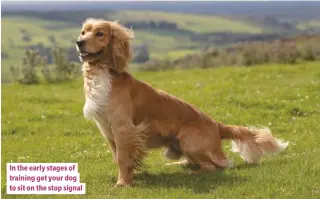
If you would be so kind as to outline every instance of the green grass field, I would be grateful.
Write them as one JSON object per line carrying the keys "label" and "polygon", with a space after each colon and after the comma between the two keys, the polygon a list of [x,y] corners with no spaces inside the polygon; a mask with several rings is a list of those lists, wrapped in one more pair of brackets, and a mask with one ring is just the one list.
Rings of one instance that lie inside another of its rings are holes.
{"label": "green grass field", "polygon": [[[241,68],[233,67],[207,70],[195,69],[186,71],[180,70],[161,72],[135,72],[134,76],[187,101],[195,105],[218,121],[228,124],[249,125],[263,125],[271,128],[275,136],[290,142],[288,149],[282,154],[263,160],[259,166],[251,166],[246,164],[236,155],[230,152],[229,143],[224,146],[230,158],[234,160],[235,167],[224,170],[196,175],[187,175],[187,171],[179,167],[168,167],[163,164],[168,161],[162,157],[162,150],[151,151],[142,170],[136,173],[134,187],[126,188],[114,188],[117,172],[116,166],[112,161],[112,156],[107,143],[102,137],[93,123],[85,120],[82,113],[84,98],[82,91],[82,79],[69,83],[54,85],[45,85],[24,86],[13,84],[2,85],[2,198],[9,198],[134,198],[276,198],[301,199],[320,198],[320,149],[319,145],[320,135],[320,62],[304,63],[294,66],[276,65]],[[79,170],[82,182],[87,184],[87,195],[38,196],[32,195],[10,196],[6,195],[6,176],[5,165],[8,162],[79,162]]]}

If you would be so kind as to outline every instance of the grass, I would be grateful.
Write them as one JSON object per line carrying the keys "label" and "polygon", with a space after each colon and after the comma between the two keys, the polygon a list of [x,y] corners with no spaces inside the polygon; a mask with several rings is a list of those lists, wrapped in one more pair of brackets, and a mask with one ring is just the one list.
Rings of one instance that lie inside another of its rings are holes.
{"label": "grass", "polygon": [[111,17],[115,20],[117,19],[121,22],[128,21],[148,21],[152,20],[157,21],[163,21],[163,20],[176,23],[178,27],[182,29],[187,30],[198,33],[213,32],[224,32],[247,33],[261,33],[262,31],[260,27],[259,27],[242,22],[235,19],[229,19],[221,17],[215,16],[210,16],[191,14],[171,13],[167,12],[143,11],[124,11],[115,14]]}
{"label": "grass", "polygon": [[82,182],[87,184],[87,194],[83,196],[74,195],[66,196],[53,195],[49,198],[216,198],[320,198],[319,164],[320,116],[320,62],[299,64],[295,66],[277,65],[242,68],[235,67],[203,70],[195,69],[186,71],[178,70],[154,73],[150,72],[135,72],[134,76],[187,101],[193,104],[216,120],[229,124],[250,125],[268,125],[276,136],[290,142],[289,148],[282,154],[263,160],[259,166],[248,166],[236,155],[230,152],[227,142],[225,146],[230,158],[234,160],[235,167],[227,170],[195,175],[187,175],[185,169],[178,167],[166,167],[160,150],[151,151],[142,170],[136,174],[134,187],[119,189],[114,188],[117,171],[107,144],[93,123],[85,121],[82,114],[82,109],[84,102],[81,79],[73,82],[55,85],[45,85],[24,86],[13,84],[2,85],[2,181],[1,185],[3,198],[48,198],[48,196],[32,196],[28,195],[10,196],[5,194],[6,186],[6,178],[5,163],[10,162],[78,162]]}

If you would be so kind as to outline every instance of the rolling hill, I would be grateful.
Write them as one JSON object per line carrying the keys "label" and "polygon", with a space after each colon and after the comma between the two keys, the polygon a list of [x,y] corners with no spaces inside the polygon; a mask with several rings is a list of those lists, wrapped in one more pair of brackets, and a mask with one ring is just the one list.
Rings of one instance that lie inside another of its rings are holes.
{"label": "rolling hill", "polygon": [[79,12],[73,11],[49,11],[45,12],[25,11],[8,11],[4,10],[2,14],[2,66],[3,77],[9,77],[8,69],[10,65],[19,64],[25,49],[29,48],[38,50],[42,56],[48,56],[49,64],[53,61],[50,53],[52,46],[59,46],[65,49],[68,56],[71,61],[78,61],[77,53],[75,51],[74,44],[79,33],[81,22],[87,17],[104,18],[110,20],[118,20],[123,24],[134,29],[136,37],[133,42],[134,52],[139,52],[142,46],[147,46],[150,58],[169,59],[182,57],[188,54],[196,52],[208,47],[213,47],[217,48],[229,46],[241,41],[268,40],[292,34],[300,34],[311,29],[316,30],[318,26],[317,19],[301,21],[292,23],[288,26],[288,22],[283,22],[279,19],[269,17],[251,18],[231,16],[216,16],[204,14],[176,13],[171,12],[140,10],[131,11],[129,10],[115,11],[109,10],[92,11],[88,10]]}
{"label": "rolling hill", "polygon": [[[194,39],[195,36],[204,34],[208,32],[238,32],[251,34],[260,32],[260,28],[240,21],[219,17],[158,12],[140,11],[128,11],[124,12],[105,12],[95,13],[95,17],[103,17],[110,20],[118,19],[120,22],[129,26],[131,23],[149,21],[172,23],[176,24],[177,28],[172,30],[163,28],[134,28],[136,36],[132,44],[138,47],[144,44],[148,46],[151,57],[176,57],[183,56],[187,53],[196,51],[208,45],[206,36],[201,40]],[[74,13],[71,18],[69,12],[57,12],[53,14],[33,12],[20,12],[18,13],[8,13],[3,15],[2,20],[2,67],[3,73],[7,76],[9,66],[13,64],[19,64],[25,49],[28,48],[38,49],[43,55],[47,55],[50,61],[50,49],[54,45],[60,46],[73,53],[72,60],[77,61],[78,59],[74,47],[74,43],[79,34],[80,22],[85,18],[90,16],[89,11],[86,16]],[[209,44],[214,46],[214,43]]]}
{"label": "rolling hill", "polygon": [[210,16],[195,14],[187,14],[175,13],[148,11],[121,11],[123,12],[118,12],[112,15],[112,18],[117,19],[121,22],[125,22],[146,21],[166,21],[175,23],[179,29],[195,32],[193,33],[203,33],[222,32],[245,33],[260,33],[262,32],[260,27],[244,23],[244,22],[229,18],[216,16]]}

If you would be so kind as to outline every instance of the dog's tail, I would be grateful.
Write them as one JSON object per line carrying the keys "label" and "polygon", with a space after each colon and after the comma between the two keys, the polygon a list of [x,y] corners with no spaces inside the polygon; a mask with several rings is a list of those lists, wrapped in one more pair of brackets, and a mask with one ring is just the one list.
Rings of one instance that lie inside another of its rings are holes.
{"label": "dog's tail", "polygon": [[230,125],[226,125],[219,123],[219,131],[221,139],[232,139],[232,151],[240,153],[240,155],[246,162],[251,163],[258,163],[261,157],[268,154],[273,153],[278,153],[282,151],[287,148],[289,142],[284,142],[272,136],[271,131],[267,128],[261,128],[263,129],[255,128],[250,128]]}

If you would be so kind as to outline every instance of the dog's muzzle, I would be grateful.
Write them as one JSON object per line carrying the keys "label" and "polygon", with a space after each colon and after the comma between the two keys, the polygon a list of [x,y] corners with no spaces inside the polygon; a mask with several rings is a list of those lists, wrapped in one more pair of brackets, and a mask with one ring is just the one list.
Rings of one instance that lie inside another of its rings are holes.
{"label": "dog's muzzle", "polygon": [[101,49],[100,51],[93,53],[85,51],[79,49],[78,52],[80,57],[83,58],[92,57],[97,56],[101,54],[102,54],[104,49]]}

